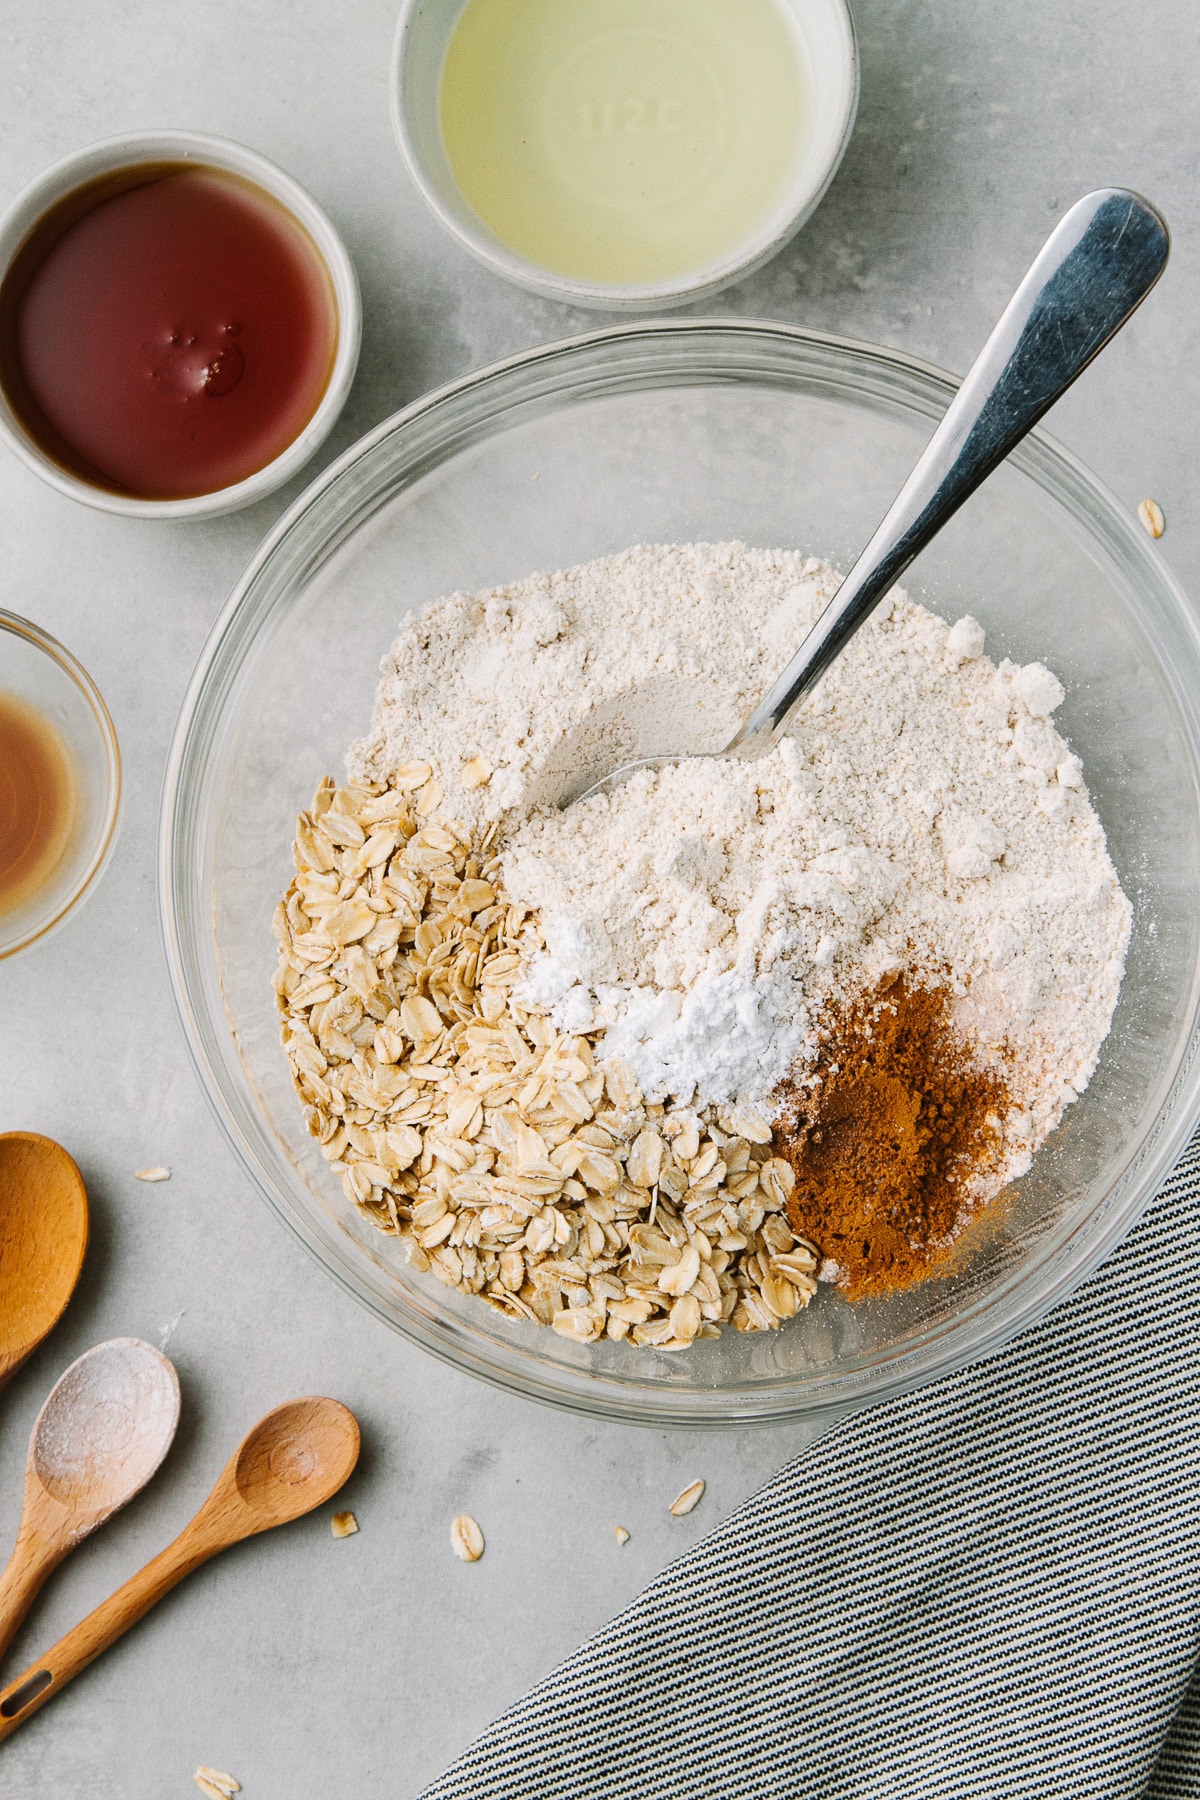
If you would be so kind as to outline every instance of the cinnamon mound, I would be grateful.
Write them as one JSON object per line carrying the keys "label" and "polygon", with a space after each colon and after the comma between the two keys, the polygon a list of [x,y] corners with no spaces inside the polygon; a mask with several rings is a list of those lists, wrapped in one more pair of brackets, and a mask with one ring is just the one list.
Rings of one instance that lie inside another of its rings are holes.
{"label": "cinnamon mound", "polygon": [[972,1065],[969,1049],[952,1033],[946,992],[912,986],[902,977],[872,993],[827,1025],[815,1089],[784,1083],[784,1103],[775,1132],[775,1152],[789,1161],[797,1179],[787,1210],[794,1229],[812,1240],[839,1266],[838,1286],[849,1300],[908,1288],[938,1271],[976,1204],[970,1178],[996,1166],[1002,1148],[1001,1122],[1011,1103],[1002,1078]]}

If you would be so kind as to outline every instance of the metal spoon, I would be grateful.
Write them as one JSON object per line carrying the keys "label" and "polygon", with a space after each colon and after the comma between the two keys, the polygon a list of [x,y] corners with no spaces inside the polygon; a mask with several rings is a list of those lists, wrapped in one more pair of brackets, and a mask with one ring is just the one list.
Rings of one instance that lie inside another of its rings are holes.
{"label": "metal spoon", "polygon": [[313,1396],[286,1403],[266,1415],[242,1441],[194,1518],[174,1541],[0,1693],[0,1742],[143,1616],[185,1576],[230,1545],[302,1516],[331,1497],[347,1481],[359,1455],[360,1432],[353,1414],[336,1400]]}
{"label": "metal spoon", "polygon": [[78,1280],[88,1240],[89,1214],[82,1176],[68,1153],[53,1140],[32,1132],[19,1131],[0,1134],[0,1352],[0,1389],[44,1339],[61,1317]]}
{"label": "metal spoon", "polygon": [[125,1337],[96,1346],[72,1363],[52,1389],[35,1422],[28,1450],[22,1516],[12,1557],[0,1577],[0,1657],[6,1649],[45,1580],[71,1550],[139,1492],[157,1471],[174,1438],[180,1411],[179,1383],[173,1365],[162,1353],[143,1341]]}
{"label": "metal spoon", "polygon": [[[1110,188],[1090,193],[1074,205],[1055,229],[1009,303],[893,505],[826,608],[759,706],[722,751],[708,754],[754,760],[770,749],[799,705],[882,598],[960,506],[1029,431],[1123,325],[1157,281],[1168,259],[1169,237],[1165,221],[1149,202],[1129,190]],[[679,754],[646,756],[624,765],[584,790],[579,799],[613,790],[639,769],[680,761]]]}

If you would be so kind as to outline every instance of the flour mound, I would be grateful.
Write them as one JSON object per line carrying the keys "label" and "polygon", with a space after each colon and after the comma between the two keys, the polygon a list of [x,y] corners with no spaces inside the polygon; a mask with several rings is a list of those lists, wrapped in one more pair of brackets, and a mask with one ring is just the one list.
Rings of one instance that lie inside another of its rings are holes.
{"label": "flour mound", "polygon": [[[385,659],[370,732],[348,754],[351,779],[382,780],[408,759],[431,762],[458,817],[467,825],[518,822],[539,805],[556,805],[614,767],[639,755],[710,750],[724,744],[758,702],[840,579],[826,564],[789,553],[725,544],[639,547],[588,564],[473,594],[455,592],[407,619]],[[480,756],[494,771],[486,786],[473,790],[463,780],[464,765]]]}
{"label": "flour mound", "polygon": [[[567,1030],[606,1030],[599,1054],[627,1058],[648,1096],[764,1104],[788,1067],[814,1060],[819,1017],[899,969],[950,990],[953,1018],[982,1060],[1002,1068],[1016,1108],[1006,1127],[1009,1176],[1019,1173],[1093,1072],[1117,999],[1132,922],[1076,757],[1050,721],[1064,689],[1042,664],[991,663],[976,620],[947,624],[897,591],[859,632],[804,706],[791,734],[758,763],[698,759],[729,740],[835,591],[839,577],[827,565],[788,552],[699,544],[645,547],[478,595],[454,594],[407,621],[384,664],[372,730],[350,753],[351,778],[381,779],[409,758],[428,759],[465,824],[501,823],[504,883],[512,899],[539,913],[546,948],[532,959],[523,994]],[[675,750],[690,759],[638,775],[615,792],[559,811],[559,801],[624,760]],[[462,783],[463,763],[480,756],[494,772],[480,789]]]}

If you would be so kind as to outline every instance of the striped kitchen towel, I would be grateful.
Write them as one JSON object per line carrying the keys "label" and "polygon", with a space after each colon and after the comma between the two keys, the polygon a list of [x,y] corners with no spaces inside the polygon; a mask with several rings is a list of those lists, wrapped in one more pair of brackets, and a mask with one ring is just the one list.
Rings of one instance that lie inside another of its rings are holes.
{"label": "striped kitchen towel", "polygon": [[841,1420],[504,1715],[427,1790],[423,1800],[965,1800],[1110,1800],[1200,1800],[1200,1680],[1196,1670],[1200,1517],[1200,1138],[1128,1241],[1072,1298],[997,1356],[914,1393]]}

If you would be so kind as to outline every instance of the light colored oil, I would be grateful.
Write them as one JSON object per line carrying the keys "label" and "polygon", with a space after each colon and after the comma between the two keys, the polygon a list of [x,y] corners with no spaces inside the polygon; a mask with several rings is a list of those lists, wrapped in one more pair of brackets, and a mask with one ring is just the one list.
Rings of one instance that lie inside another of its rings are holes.
{"label": "light colored oil", "polygon": [[56,727],[40,711],[16,695],[0,690],[0,915],[24,905],[53,877],[70,842],[77,809],[76,782],[69,751]]}
{"label": "light colored oil", "polygon": [[805,48],[779,0],[468,0],[447,47],[441,79],[440,114],[445,153],[461,193],[485,225],[506,245],[550,272],[600,285],[650,284],[692,275],[732,259],[784,210],[811,132],[810,80]]}

